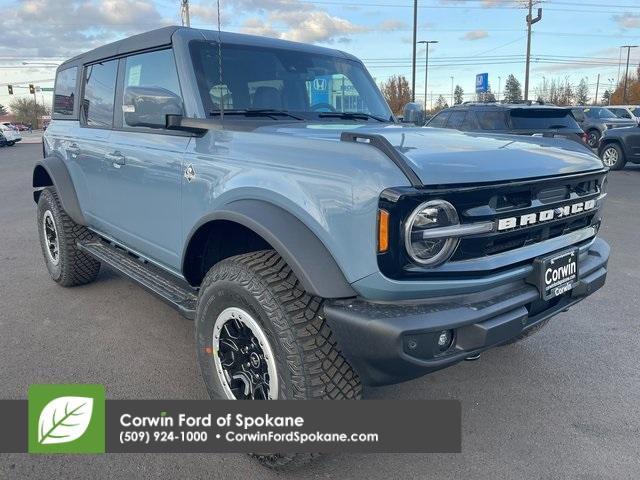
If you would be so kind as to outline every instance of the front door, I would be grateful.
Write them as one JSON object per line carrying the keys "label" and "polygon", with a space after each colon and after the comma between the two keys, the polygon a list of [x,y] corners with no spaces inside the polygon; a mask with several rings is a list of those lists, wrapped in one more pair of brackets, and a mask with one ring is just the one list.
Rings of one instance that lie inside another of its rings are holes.
{"label": "front door", "polygon": [[101,219],[105,232],[131,249],[175,271],[179,271],[181,250],[179,242],[181,225],[179,212],[181,179],[183,175],[182,162],[190,137],[182,132],[169,132],[160,125],[153,127],[128,124],[133,121],[124,113],[132,111],[132,105],[124,105],[127,88],[163,90],[181,96],[172,50],[161,50],[135,55],[121,59],[120,71],[115,104],[114,125],[104,163],[107,173],[105,177],[109,190],[100,196],[103,202]]}

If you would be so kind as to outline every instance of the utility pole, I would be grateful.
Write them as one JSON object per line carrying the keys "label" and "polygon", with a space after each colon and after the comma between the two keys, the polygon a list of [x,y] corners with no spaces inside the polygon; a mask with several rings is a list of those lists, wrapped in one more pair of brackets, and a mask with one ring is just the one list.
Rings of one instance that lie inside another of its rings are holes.
{"label": "utility pole", "polygon": [[499,82],[497,95],[497,99],[498,103],[500,101],[501,83],[501,76],[498,76]]}
{"label": "utility pole", "polygon": [[427,109],[427,103],[428,81],[428,72],[429,50],[429,44],[435,44],[439,41],[435,41],[431,40],[433,41],[421,41],[416,43],[420,44],[424,44],[426,46],[425,65],[425,112]]}
{"label": "utility pole", "polygon": [[639,46],[637,45],[624,45],[626,46],[622,46],[622,48],[627,48],[627,57],[625,75],[624,81],[623,98],[623,104],[627,104],[627,91],[628,79],[628,75],[630,56],[630,52],[631,48],[636,48]]}
{"label": "utility pole", "polygon": [[[416,94],[416,66],[417,44],[417,15],[418,9],[417,4],[417,0],[414,0],[414,7],[413,30],[413,47],[412,70],[412,102],[415,102]],[[426,96],[425,98],[425,105],[426,103]]]}
{"label": "utility pole", "polygon": [[533,18],[532,14],[533,0],[528,0],[528,14],[526,18],[527,28],[527,40],[526,63],[525,81],[524,100],[528,101],[529,86],[530,64],[531,45],[532,25],[538,22],[542,19],[542,8],[538,8],[538,12],[536,18]]}
{"label": "utility pole", "polygon": [[189,4],[189,0],[181,0],[181,11],[182,25],[188,27],[190,27],[190,17]]}
{"label": "utility pole", "polygon": [[597,75],[596,91],[595,96],[595,101],[592,103],[595,105],[599,104],[598,103],[598,98],[600,79],[600,74]]}

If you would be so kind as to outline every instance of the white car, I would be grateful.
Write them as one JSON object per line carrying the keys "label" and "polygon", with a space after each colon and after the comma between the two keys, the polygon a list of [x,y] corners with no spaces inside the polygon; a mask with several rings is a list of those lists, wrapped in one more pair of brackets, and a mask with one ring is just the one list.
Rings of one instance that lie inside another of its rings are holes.
{"label": "white car", "polygon": [[0,129],[1,133],[5,140],[7,146],[12,146],[18,142],[22,140],[20,133],[13,128],[4,124],[0,124]]}
{"label": "white car", "polygon": [[617,105],[615,106],[608,106],[607,109],[614,113],[618,118],[632,119],[640,124],[640,106],[634,105]]}

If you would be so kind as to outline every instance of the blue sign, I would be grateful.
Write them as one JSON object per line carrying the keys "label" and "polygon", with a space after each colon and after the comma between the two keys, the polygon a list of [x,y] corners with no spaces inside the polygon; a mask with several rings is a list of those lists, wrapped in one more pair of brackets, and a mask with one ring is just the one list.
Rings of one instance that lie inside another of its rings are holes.
{"label": "blue sign", "polygon": [[483,93],[488,91],[489,90],[489,86],[488,73],[482,73],[476,75],[476,93]]}
{"label": "blue sign", "polygon": [[325,76],[320,76],[311,81],[311,104],[313,105],[330,103],[330,96],[332,85],[332,77],[330,74]]}

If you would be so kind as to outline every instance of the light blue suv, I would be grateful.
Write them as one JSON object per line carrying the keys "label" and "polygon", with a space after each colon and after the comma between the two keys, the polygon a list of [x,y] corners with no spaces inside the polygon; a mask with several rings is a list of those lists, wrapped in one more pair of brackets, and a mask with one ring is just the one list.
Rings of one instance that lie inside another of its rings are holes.
{"label": "light blue suv", "polygon": [[[267,38],[172,27],[132,37],[73,58],[58,68],[52,121],[45,135],[45,159],[38,162],[33,176],[43,254],[52,279],[66,287],[94,281],[103,263],[131,278],[195,320],[198,358],[209,394],[215,398],[246,399],[359,398],[362,384],[387,384],[415,378],[525,336],[601,287],[605,281],[609,247],[597,237],[607,176],[600,159],[572,141],[542,138],[523,138],[400,126],[361,61],[344,52]],[[287,463],[290,457],[268,457],[267,462]]]}

